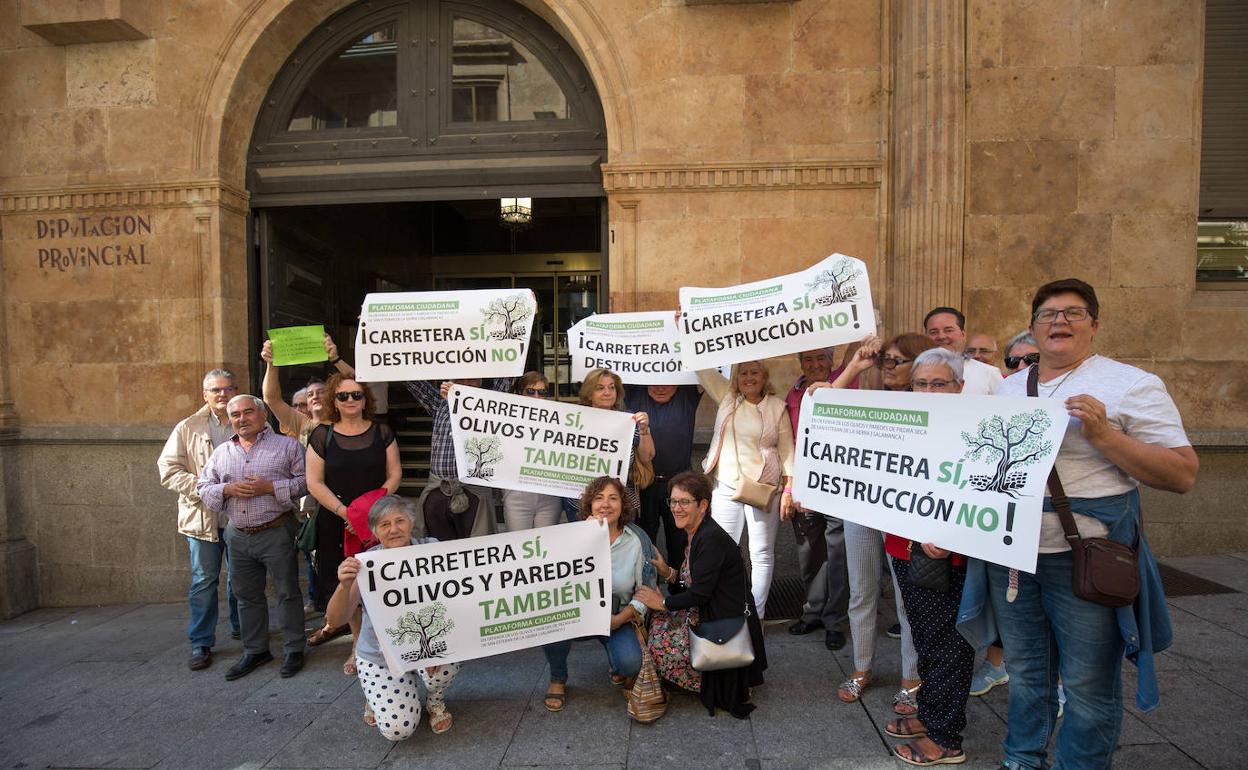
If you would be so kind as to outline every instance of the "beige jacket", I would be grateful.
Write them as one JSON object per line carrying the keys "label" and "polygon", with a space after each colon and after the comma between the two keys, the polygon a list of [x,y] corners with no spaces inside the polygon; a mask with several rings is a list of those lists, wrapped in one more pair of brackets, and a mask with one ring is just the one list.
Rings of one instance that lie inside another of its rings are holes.
{"label": "beige jacket", "polygon": [[178,493],[178,529],[181,534],[211,542],[218,541],[218,514],[204,505],[196,491],[197,482],[213,451],[208,425],[210,417],[210,408],[205,404],[200,410],[177,424],[166,442],[157,462],[162,487]]}
{"label": "beige jacket", "polygon": [[[709,450],[703,462],[703,471],[731,486],[736,486],[741,475],[758,481],[764,469],[763,449],[759,442],[760,423],[765,422],[775,428],[775,443],[766,449],[776,452],[780,477],[792,477],[795,447],[786,401],[768,393],[754,410],[741,410],[740,420],[733,420],[733,412],[742,406],[742,399],[732,392],[730,382],[715,370],[698,371],[699,378],[707,394],[716,400],[719,405]],[[734,427],[742,431],[735,448],[733,442]],[[778,483],[780,479],[775,479],[766,483]],[[750,418],[751,411],[756,414],[757,418]]]}

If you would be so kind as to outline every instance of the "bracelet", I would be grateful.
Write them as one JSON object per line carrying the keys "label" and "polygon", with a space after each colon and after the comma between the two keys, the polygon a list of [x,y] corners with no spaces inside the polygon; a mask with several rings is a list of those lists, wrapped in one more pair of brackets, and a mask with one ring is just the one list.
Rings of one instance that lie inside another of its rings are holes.
{"label": "bracelet", "polygon": [[331,365],[335,365],[341,361],[341,357],[340,356],[329,360],[328,361],[327,363]]}

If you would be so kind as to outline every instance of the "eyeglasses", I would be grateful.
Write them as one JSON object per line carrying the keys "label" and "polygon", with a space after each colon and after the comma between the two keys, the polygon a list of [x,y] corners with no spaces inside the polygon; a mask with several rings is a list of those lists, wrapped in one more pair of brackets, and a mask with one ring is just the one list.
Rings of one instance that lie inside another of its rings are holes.
{"label": "eyeglasses", "polygon": [[914,359],[888,357],[881,354],[874,357],[874,362],[877,367],[886,370],[893,370],[900,366],[911,362]]}
{"label": "eyeglasses", "polygon": [[1061,310],[1055,309],[1043,309],[1036,311],[1033,317],[1034,321],[1039,324],[1050,324],[1056,321],[1058,316],[1062,314],[1067,322],[1073,323],[1085,320],[1090,317],[1090,312],[1088,308],[1079,306],[1073,306]]}
{"label": "eyeglasses", "polygon": [[969,359],[981,354],[991,356],[996,353],[996,348],[983,348],[969,347],[964,349],[963,354],[964,358]]}
{"label": "eyeglasses", "polygon": [[693,499],[685,499],[669,498],[667,501],[670,509],[686,510],[695,506],[697,501]]}
{"label": "eyeglasses", "polygon": [[347,403],[348,400],[361,401],[365,399],[365,393],[359,389],[355,391],[345,392],[339,392],[335,394],[336,401]]}
{"label": "eyeglasses", "polygon": [[953,382],[945,380],[914,380],[912,386],[914,390],[942,390],[951,386]]}
{"label": "eyeglasses", "polygon": [[230,386],[205,388],[205,391],[215,395],[219,395],[234,392],[238,390],[238,386],[232,385]]}
{"label": "eyeglasses", "polygon": [[550,392],[548,388],[525,388],[524,393],[529,396],[537,396],[544,397],[548,396]]}
{"label": "eyeglasses", "polygon": [[1008,369],[1013,370],[1019,368],[1019,365],[1024,363],[1028,366],[1038,363],[1040,356],[1038,352],[1026,354],[1022,356],[1005,356],[1004,361]]}

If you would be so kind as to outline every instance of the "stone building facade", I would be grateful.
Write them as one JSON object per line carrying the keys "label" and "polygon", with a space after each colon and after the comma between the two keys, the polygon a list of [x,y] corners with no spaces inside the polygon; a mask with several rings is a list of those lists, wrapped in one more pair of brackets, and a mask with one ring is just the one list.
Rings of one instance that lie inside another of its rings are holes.
{"label": "stone building facade", "polygon": [[[1248,384],[1248,292],[1198,286],[1195,272],[1205,5],[1191,0],[837,0],[495,0],[489,11],[583,67],[587,103],[600,110],[600,156],[591,168],[603,214],[600,277],[605,306],[618,310],[674,308],[679,285],[728,285],[802,268],[836,250],[865,260],[886,332],[917,329],[926,309],[942,303],[965,307],[972,328],[1003,340],[1026,325],[1029,294],[1045,280],[1076,275],[1096,284],[1104,305],[1099,350],[1160,374],[1175,395],[1202,460],[1200,483],[1189,496],[1146,495],[1147,530],[1156,550],[1172,554],[1248,549],[1244,464]],[[159,487],[154,461],[172,423],[198,408],[204,371],[225,364],[253,382],[268,287],[256,265],[257,212],[284,201],[264,186],[299,163],[265,163],[257,127],[297,58],[341,18],[365,12],[355,0],[0,0],[0,565],[0,616],[35,606],[176,599],[186,591],[186,548],[176,535],[173,497]],[[471,12],[474,0],[445,0],[427,14]],[[431,200],[417,180],[385,200]],[[397,47],[426,45],[406,26]],[[397,11],[415,18],[428,9],[414,0]],[[503,185],[523,195],[523,172]],[[354,189],[342,201],[374,200]],[[784,360],[779,380],[796,371]]]}

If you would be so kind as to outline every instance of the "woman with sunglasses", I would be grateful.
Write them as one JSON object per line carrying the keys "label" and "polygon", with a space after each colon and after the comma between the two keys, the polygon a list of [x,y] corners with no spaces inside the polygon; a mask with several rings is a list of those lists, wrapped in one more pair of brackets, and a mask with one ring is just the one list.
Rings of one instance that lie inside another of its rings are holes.
{"label": "woman with sunglasses", "polygon": [[[854,669],[849,678],[839,685],[837,695],[844,703],[858,702],[862,693],[873,681],[872,667],[877,636],[877,609],[880,592],[880,578],[886,566],[883,537],[880,531],[847,520],[843,523],[850,591],[848,611],[854,655]],[[912,333],[897,335],[885,342],[874,336],[868,337],[832,383],[814,383],[809,392],[821,387],[845,388],[858,377],[860,388],[893,391],[911,391],[912,364],[919,354],[937,346],[927,335]],[[918,657],[911,634],[911,630],[894,574],[893,579],[897,615],[901,625],[902,665],[900,688],[893,698],[893,711],[900,716],[914,716],[918,711],[917,693],[921,682],[918,675]],[[876,378],[867,376],[874,367]]]}
{"label": "woman with sunglasses", "polygon": [[1029,330],[1024,330],[1010,339],[1005,347],[1004,361],[1007,372],[1006,376],[1026,369],[1039,361],[1040,356],[1036,341]]}
{"label": "woman with sunglasses", "polygon": [[[562,497],[518,490],[501,490],[506,528],[510,532],[530,528],[551,526],[559,523],[562,513]],[[514,387],[514,392],[520,395],[541,399],[548,399],[552,396],[551,386],[543,373],[536,371],[531,371],[524,374]]]}
{"label": "woman with sunglasses", "polygon": [[[374,406],[371,394],[365,385],[340,373],[332,376],[326,386],[333,397],[328,403],[325,416],[328,422],[315,428],[309,436],[306,458],[308,490],[319,503],[316,521],[316,595],[325,601],[335,593],[338,581],[338,568],[344,558],[344,533],[348,507],[357,497],[384,486],[387,494],[394,494],[400,485],[402,473],[399,450],[394,434],[388,426],[372,421]],[[344,626],[332,627],[328,624],[309,636],[309,644],[315,646],[347,633]],[[357,671],[353,652],[342,668],[345,674],[354,675]],[[359,613],[351,619],[351,629],[358,636]]]}

